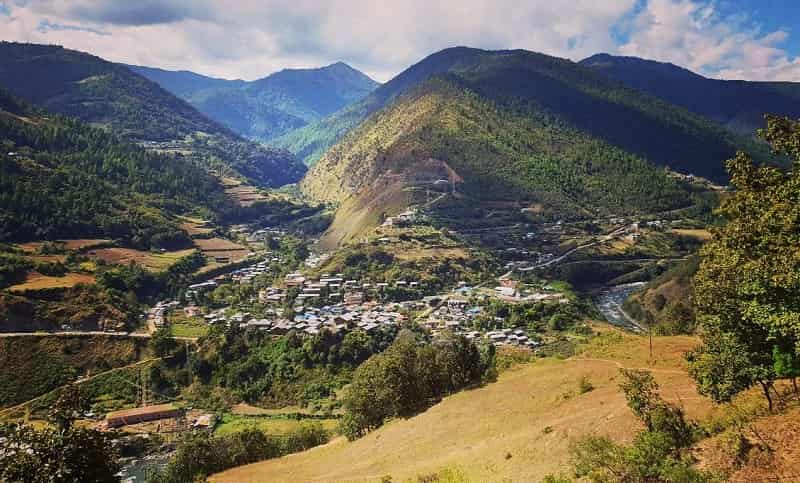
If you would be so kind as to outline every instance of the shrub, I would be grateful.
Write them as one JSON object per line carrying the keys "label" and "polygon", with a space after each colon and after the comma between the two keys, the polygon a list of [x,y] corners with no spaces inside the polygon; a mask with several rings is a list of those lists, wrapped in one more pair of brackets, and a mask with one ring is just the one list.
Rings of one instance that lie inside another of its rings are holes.
{"label": "shrub", "polygon": [[582,376],[578,382],[578,390],[580,394],[584,394],[594,390],[594,386],[589,380],[587,376]]}

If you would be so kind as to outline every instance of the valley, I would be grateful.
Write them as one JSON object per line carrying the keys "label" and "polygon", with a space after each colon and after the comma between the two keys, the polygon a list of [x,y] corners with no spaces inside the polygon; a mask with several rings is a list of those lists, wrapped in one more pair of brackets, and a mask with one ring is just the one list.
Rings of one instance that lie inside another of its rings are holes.
{"label": "valley", "polygon": [[[797,411],[797,260],[798,122],[793,85],[716,81],[655,61],[600,55],[578,62],[529,51],[454,47],[434,52],[381,84],[342,61],[319,68],[284,69],[248,82],[115,62],[61,46],[0,43],[0,445],[0,481],[28,481],[22,475],[54,437],[97,460],[83,466],[108,473],[85,481],[284,481],[477,482],[490,481],[705,482],[793,475],[796,445],[790,436]],[[761,435],[773,421],[782,431],[772,439]],[[690,93],[674,90],[669,80],[679,79]]]}

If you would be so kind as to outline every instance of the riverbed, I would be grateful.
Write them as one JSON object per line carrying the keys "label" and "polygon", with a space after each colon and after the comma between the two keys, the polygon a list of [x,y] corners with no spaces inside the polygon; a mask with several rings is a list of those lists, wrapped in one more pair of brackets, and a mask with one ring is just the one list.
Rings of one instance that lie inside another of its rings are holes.
{"label": "riverbed", "polygon": [[643,328],[623,311],[622,305],[629,295],[644,285],[644,281],[635,283],[625,284],[605,288],[594,297],[594,301],[598,309],[609,323],[630,330],[637,332],[644,332]]}

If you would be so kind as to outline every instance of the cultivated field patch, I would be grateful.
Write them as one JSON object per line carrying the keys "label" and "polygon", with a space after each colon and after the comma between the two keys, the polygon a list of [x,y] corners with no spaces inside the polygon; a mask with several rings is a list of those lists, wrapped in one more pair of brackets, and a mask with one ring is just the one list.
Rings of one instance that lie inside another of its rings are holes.
{"label": "cultivated field patch", "polygon": [[112,247],[91,250],[86,254],[110,264],[128,264],[132,262],[136,263],[152,271],[160,271],[165,270],[180,259],[191,254],[195,249],[189,249],[163,253],[145,251],[128,248]]}
{"label": "cultivated field patch", "polygon": [[80,284],[95,284],[95,278],[91,275],[80,273],[68,273],[61,277],[48,276],[35,272],[30,272],[27,276],[24,282],[16,285],[11,286],[7,289],[12,292],[17,292],[29,290],[38,290],[58,288],[70,288]]}

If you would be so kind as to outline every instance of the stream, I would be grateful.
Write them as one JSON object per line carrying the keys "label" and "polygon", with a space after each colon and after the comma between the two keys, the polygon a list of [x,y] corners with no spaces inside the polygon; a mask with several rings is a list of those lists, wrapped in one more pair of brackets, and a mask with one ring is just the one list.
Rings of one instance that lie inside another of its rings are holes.
{"label": "stream", "polygon": [[625,284],[605,288],[594,297],[595,304],[607,321],[612,324],[636,332],[644,332],[641,326],[627,316],[622,309],[622,305],[629,295],[639,288],[644,285],[644,281],[635,283]]}

